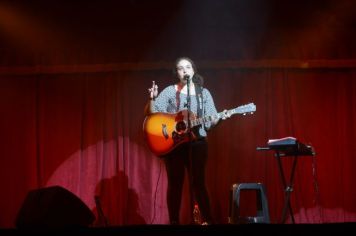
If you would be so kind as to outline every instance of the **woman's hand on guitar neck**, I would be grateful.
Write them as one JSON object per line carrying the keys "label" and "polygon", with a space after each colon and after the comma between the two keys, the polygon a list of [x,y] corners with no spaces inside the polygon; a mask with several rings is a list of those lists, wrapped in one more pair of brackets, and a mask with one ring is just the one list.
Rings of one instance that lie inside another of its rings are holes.
{"label": "woman's hand on guitar neck", "polygon": [[149,93],[149,96],[151,100],[153,100],[157,97],[158,93],[158,87],[155,83],[155,81],[152,81],[152,87],[148,89]]}
{"label": "woman's hand on guitar neck", "polygon": [[221,118],[222,120],[226,120],[226,119],[231,117],[232,113],[231,115],[231,112],[225,109],[222,113],[222,117]]}
{"label": "woman's hand on guitar neck", "polygon": [[219,122],[221,120],[226,120],[226,119],[231,117],[232,113],[231,115],[231,112],[225,109],[225,110],[221,112],[222,116],[215,119],[211,121],[212,125],[212,126],[216,126]]}

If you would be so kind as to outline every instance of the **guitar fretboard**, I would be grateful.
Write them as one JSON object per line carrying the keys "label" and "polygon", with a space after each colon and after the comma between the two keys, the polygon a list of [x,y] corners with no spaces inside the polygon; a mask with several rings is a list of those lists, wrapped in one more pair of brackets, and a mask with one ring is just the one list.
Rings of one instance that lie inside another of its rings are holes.
{"label": "guitar fretboard", "polygon": [[[191,122],[191,127],[193,127],[210,122],[213,122],[211,121],[219,119],[223,117],[224,112],[222,112],[215,114],[215,115],[203,117],[202,118],[192,119]],[[232,115],[233,114],[235,114],[239,112],[240,108],[239,107],[226,111]]]}
{"label": "guitar fretboard", "polygon": [[219,112],[217,115],[209,116],[204,117],[192,120],[191,121],[191,127],[193,127],[203,124],[210,122],[212,122],[212,121],[222,117],[222,114],[221,116]]}

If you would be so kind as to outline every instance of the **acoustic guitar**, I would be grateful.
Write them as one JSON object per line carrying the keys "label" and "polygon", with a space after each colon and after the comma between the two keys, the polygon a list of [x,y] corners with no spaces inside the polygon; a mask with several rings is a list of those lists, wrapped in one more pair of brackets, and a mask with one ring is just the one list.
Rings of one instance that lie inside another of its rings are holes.
{"label": "acoustic guitar", "polygon": [[[198,119],[194,113],[188,113],[189,110],[183,110],[177,113],[165,113],[161,112],[153,113],[145,117],[143,125],[143,129],[146,141],[151,151],[156,155],[160,157],[170,152],[181,144],[189,141],[191,137],[195,138],[192,134],[189,138],[188,114],[189,114],[190,124],[191,129],[198,126],[219,118],[223,118],[224,111],[211,116],[207,116],[199,118]],[[256,110],[256,104],[250,103],[225,111],[225,112],[231,115],[238,114],[246,115],[247,114],[253,114]]]}

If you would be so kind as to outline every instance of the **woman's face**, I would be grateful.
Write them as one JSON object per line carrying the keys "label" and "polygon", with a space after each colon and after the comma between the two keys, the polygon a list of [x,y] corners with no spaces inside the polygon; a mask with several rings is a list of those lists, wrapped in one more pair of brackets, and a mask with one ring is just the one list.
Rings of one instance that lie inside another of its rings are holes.
{"label": "woman's face", "polygon": [[184,59],[183,59],[179,61],[176,66],[177,73],[178,79],[182,82],[180,83],[186,84],[188,78],[191,79],[195,73],[192,64],[188,60]]}

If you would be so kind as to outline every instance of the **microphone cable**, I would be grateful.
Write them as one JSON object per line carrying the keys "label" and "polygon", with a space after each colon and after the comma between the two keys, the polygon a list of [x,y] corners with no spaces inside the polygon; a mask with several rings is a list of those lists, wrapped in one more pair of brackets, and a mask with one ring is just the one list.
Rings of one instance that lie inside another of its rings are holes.
{"label": "microphone cable", "polygon": [[158,186],[160,179],[161,175],[162,163],[160,160],[159,171],[158,176],[156,184],[155,192],[154,196],[153,209],[153,214],[150,224],[153,224],[154,221],[156,216],[156,206],[157,196]]}

